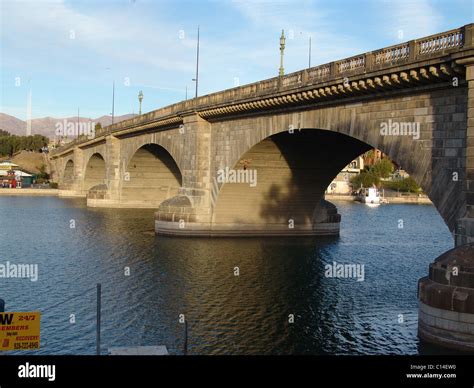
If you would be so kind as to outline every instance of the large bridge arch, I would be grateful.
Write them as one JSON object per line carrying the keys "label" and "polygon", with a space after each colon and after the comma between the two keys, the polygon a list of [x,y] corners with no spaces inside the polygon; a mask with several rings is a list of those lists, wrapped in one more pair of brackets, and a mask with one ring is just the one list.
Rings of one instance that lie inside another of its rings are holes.
{"label": "large bridge arch", "polygon": [[[296,230],[303,225],[305,230],[311,229],[314,222],[330,222],[338,219],[335,207],[323,200],[325,190],[329,184],[345,165],[358,156],[369,150],[372,147],[356,139],[339,133],[325,130],[305,129],[296,133],[282,132],[266,138],[249,149],[232,168],[253,178],[243,182],[224,183],[220,188],[213,214],[213,224],[222,225],[242,224],[249,228],[291,228]],[[225,171],[219,170],[217,180],[222,177]]]}
{"label": "large bridge arch", "polygon": [[[452,88],[450,89],[425,91],[406,97],[402,94],[390,97],[386,96],[357,103],[337,106],[329,106],[264,116],[251,117],[222,121],[213,123],[213,131],[218,134],[213,151],[215,161],[211,169],[213,177],[217,178],[219,169],[227,168],[235,168],[253,149],[276,135],[285,133],[296,138],[315,128],[344,135],[380,150],[402,166],[419,184],[431,199],[451,231],[455,230],[456,222],[467,211],[462,187],[465,176],[465,161],[463,149],[466,143],[466,132],[461,129],[466,127],[466,108],[467,92],[466,88]],[[381,123],[413,123],[419,127],[419,137],[406,135],[388,136],[381,133]],[[214,178],[214,187],[212,193],[212,202],[214,206],[213,219],[229,221],[230,215],[222,219],[222,206],[219,201],[229,201],[226,185],[220,185]],[[355,156],[349,152],[346,157],[327,165],[328,169],[339,169],[334,176]],[[223,141],[231,145],[226,152],[221,152]],[[289,129],[293,129],[293,134],[289,134]]]}
{"label": "large bridge arch", "polygon": [[183,176],[180,169],[174,158],[166,148],[159,144],[155,143],[144,143],[138,147],[124,164],[124,172],[121,186],[120,201],[122,207],[157,207],[165,200],[177,195],[182,185]]}
{"label": "large bridge arch", "polygon": [[83,189],[87,192],[88,191],[95,186],[101,185],[105,185],[106,175],[106,161],[102,153],[98,152],[93,152],[85,164]]}

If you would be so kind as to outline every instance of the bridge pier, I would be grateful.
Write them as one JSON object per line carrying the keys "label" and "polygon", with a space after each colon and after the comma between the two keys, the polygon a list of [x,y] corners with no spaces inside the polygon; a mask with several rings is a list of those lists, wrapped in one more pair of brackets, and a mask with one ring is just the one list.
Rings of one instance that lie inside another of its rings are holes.
{"label": "bridge pier", "polygon": [[83,187],[83,192],[87,199],[87,207],[120,207],[120,197],[121,183],[124,173],[120,165],[121,143],[119,139],[109,134],[105,139],[104,156],[107,161],[104,172],[103,181],[92,187]]}
{"label": "bridge pier", "polygon": [[315,210],[312,222],[301,224],[294,223],[291,219],[287,222],[273,223],[247,223],[243,222],[227,223],[217,223],[196,211],[191,202],[187,196],[177,196],[163,203],[155,214],[155,232],[160,235],[177,236],[235,237],[282,236],[338,236],[340,229],[340,217],[335,206],[327,201],[321,200]]}
{"label": "bridge pier", "polygon": [[420,279],[418,288],[419,304],[418,332],[421,339],[436,345],[464,351],[474,352],[474,244],[466,244],[453,249],[440,256],[429,266],[429,276]]}
{"label": "bridge pier", "polygon": [[[466,154],[466,178],[464,187],[466,199],[466,208],[465,215],[457,221],[454,235],[456,247],[440,256],[429,266],[429,276],[420,279],[418,288],[419,306],[418,335],[423,340],[441,346],[463,351],[474,352],[474,57],[458,60],[458,64],[466,66],[466,79],[468,88],[467,109]],[[470,31],[466,38],[474,43],[474,37]]]}

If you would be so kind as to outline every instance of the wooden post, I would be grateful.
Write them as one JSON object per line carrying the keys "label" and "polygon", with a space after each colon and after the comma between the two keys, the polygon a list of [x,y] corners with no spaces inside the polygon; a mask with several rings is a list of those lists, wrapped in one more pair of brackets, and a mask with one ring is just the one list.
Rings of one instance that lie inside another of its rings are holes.
{"label": "wooden post", "polygon": [[97,285],[97,310],[96,337],[96,354],[100,356],[101,328],[101,285],[99,282]]}
{"label": "wooden post", "polygon": [[188,341],[188,324],[186,319],[184,323],[185,328],[184,339],[184,349],[183,351],[184,355],[187,355]]}

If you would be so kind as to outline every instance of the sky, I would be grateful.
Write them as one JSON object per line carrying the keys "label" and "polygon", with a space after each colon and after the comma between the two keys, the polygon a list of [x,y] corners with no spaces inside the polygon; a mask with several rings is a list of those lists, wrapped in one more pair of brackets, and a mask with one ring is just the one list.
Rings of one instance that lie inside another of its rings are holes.
{"label": "sky", "polygon": [[22,1],[0,0],[0,112],[26,120],[28,94],[31,89],[32,118],[76,116],[79,107],[81,116],[94,118],[112,113],[112,85],[115,81],[115,115],[138,113],[138,91],[143,90],[143,113],[186,99],[194,95],[197,33],[198,24],[200,29],[199,96],[277,76],[279,65],[279,40],[282,28],[287,36],[285,54],[285,74],[308,67],[309,37],[312,43],[312,66],[333,61],[459,27],[474,22],[474,0],[431,1],[427,0],[276,0],[272,1],[246,0],[178,0],[170,1],[118,0],[48,1],[38,0]]}

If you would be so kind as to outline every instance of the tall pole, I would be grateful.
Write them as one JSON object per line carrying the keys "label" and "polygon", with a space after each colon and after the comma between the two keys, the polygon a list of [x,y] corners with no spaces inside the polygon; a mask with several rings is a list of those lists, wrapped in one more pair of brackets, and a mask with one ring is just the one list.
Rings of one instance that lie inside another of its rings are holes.
{"label": "tall pole", "polygon": [[186,85],[185,98],[186,101],[188,98],[188,89]]}
{"label": "tall pole", "polygon": [[140,89],[139,95],[138,93],[139,105],[139,115],[143,114],[142,113],[142,103],[143,97],[143,93]]}
{"label": "tall pole", "polygon": [[311,35],[309,38],[309,66],[308,66],[310,69],[311,65]]}
{"label": "tall pole", "polygon": [[79,123],[80,111],[79,107],[78,106],[77,122],[77,137],[79,137],[79,131],[80,127]]}
{"label": "tall pole", "polygon": [[5,310],[5,301],[2,299],[0,299],[0,313],[4,312]]}
{"label": "tall pole", "polygon": [[113,80],[113,86],[112,103],[112,124],[114,124],[114,101],[115,87],[115,83]]}
{"label": "tall pole", "polygon": [[198,86],[199,68],[199,45],[200,41],[199,32],[199,27],[198,25],[197,38],[197,53],[196,68],[196,72],[195,83],[196,81],[195,90],[195,96],[197,99],[198,95]]}
{"label": "tall pole", "polygon": [[99,282],[97,285],[97,313],[96,320],[97,318],[96,327],[96,355],[100,355],[101,330],[101,285]]}
{"label": "tall pole", "polygon": [[27,96],[27,117],[26,136],[31,136],[32,128],[32,92],[31,87],[30,89]]}
{"label": "tall pole", "polygon": [[282,30],[282,33],[280,39],[280,64],[279,75],[281,78],[284,74],[283,59],[284,55],[285,43],[285,39],[284,30]]}

